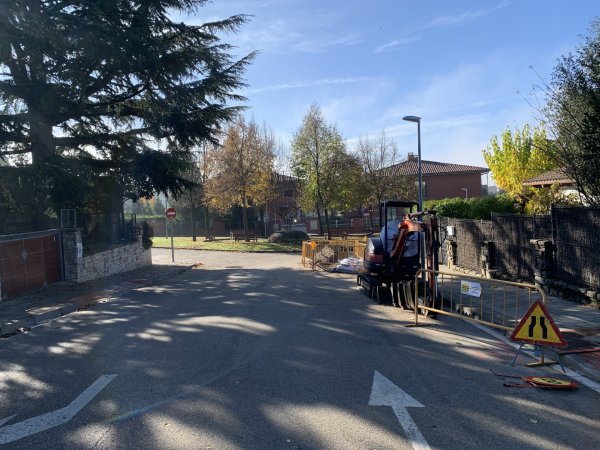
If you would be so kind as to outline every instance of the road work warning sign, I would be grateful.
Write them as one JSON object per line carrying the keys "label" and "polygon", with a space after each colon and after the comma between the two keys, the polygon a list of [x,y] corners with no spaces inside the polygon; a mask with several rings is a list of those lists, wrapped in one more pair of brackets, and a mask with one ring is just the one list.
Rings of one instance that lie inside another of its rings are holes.
{"label": "road work warning sign", "polygon": [[566,341],[541,301],[537,301],[532,304],[527,312],[513,331],[510,337],[511,340],[521,342],[537,345],[560,347],[567,347]]}

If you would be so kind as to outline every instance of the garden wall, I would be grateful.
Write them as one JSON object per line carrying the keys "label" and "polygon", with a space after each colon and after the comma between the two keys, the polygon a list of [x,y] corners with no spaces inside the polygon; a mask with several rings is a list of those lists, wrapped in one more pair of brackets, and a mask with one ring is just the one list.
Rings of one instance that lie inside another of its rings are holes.
{"label": "garden wall", "polygon": [[137,234],[136,241],[130,244],[119,246],[83,257],[83,249],[80,230],[63,230],[62,234],[65,280],[80,283],[128,271],[152,264],[151,249],[143,249],[141,233]]}

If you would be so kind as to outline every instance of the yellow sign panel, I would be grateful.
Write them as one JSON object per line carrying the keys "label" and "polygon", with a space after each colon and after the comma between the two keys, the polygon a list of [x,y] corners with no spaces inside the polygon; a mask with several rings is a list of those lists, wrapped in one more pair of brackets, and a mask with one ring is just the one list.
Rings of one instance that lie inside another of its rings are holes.
{"label": "yellow sign panel", "polygon": [[546,377],[537,377],[531,376],[533,377],[526,377],[522,379],[537,386],[545,387],[560,388],[573,388],[577,386],[576,383],[569,381],[558,379]]}
{"label": "yellow sign panel", "polygon": [[531,306],[523,318],[514,330],[510,337],[511,341],[517,341],[537,345],[541,345],[561,347],[566,347],[567,343],[544,306],[540,301],[536,301]]}
{"label": "yellow sign panel", "polygon": [[313,249],[314,250],[317,246],[316,240],[315,242],[314,240],[310,242],[310,246],[312,250]]}

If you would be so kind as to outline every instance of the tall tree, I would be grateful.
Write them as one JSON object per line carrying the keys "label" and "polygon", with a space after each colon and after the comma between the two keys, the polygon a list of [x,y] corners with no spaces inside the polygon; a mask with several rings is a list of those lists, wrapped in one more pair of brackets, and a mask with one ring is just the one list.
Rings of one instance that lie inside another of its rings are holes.
{"label": "tall tree", "polygon": [[562,57],[554,70],[551,84],[546,89],[548,104],[545,113],[557,143],[552,149],[552,156],[576,184],[579,191],[589,205],[600,206],[600,160],[599,156],[600,146],[600,19],[595,19],[591,25],[591,33],[577,49],[575,53]]}
{"label": "tall tree", "polygon": [[255,122],[251,121],[247,124],[243,117],[239,116],[227,129],[223,144],[212,152],[213,175],[206,183],[207,195],[215,208],[225,210],[235,206],[241,206],[243,224],[246,241],[248,241],[248,208],[255,205],[263,205],[271,194],[274,157],[274,142],[266,132],[262,132]]}
{"label": "tall tree", "polygon": [[295,134],[292,141],[292,169],[300,184],[301,190],[300,202],[304,210],[316,209],[319,220],[320,231],[323,235],[323,227],[321,221],[321,212],[325,218],[328,239],[330,237],[329,214],[332,208],[343,207],[347,204],[356,191],[352,190],[353,184],[350,180],[360,180],[355,174],[360,173],[360,166],[357,160],[348,154],[340,133],[334,125],[327,123],[319,105],[313,104],[303,118],[302,126]]}
{"label": "tall tree", "polygon": [[355,150],[362,165],[364,173],[364,188],[366,196],[366,204],[369,208],[372,229],[372,211],[377,211],[381,201],[388,198],[411,199],[417,196],[416,177],[398,175],[392,167],[401,162],[395,141],[387,137],[383,129],[376,138],[360,137]]}
{"label": "tall tree", "polygon": [[218,33],[235,31],[248,20],[242,15],[200,25],[191,25],[171,20],[172,12],[188,13],[197,12],[208,0],[166,0],[148,1],[118,0],[2,0],[0,6],[0,159],[22,154],[35,170],[21,171],[21,175],[44,180],[43,188],[56,203],[66,202],[60,187],[86,186],[89,177],[98,174],[115,179],[130,198],[150,197],[154,191],[178,192],[188,183],[179,173],[192,162],[188,154],[195,145],[205,141],[215,142],[222,123],[240,112],[240,106],[228,106],[228,102],[245,100],[235,91],[244,85],[241,76],[254,54],[235,60],[230,56],[231,46],[219,40]]}
{"label": "tall tree", "polygon": [[524,181],[534,176],[556,167],[556,163],[550,158],[549,149],[552,144],[546,137],[546,133],[543,127],[537,127],[532,130],[530,126],[526,124],[520,131],[518,128],[513,131],[509,128],[502,134],[500,143],[497,136],[493,136],[489,146],[482,151],[484,158],[490,169],[498,187],[506,191],[508,195],[516,199],[523,211],[531,194],[523,185]]}

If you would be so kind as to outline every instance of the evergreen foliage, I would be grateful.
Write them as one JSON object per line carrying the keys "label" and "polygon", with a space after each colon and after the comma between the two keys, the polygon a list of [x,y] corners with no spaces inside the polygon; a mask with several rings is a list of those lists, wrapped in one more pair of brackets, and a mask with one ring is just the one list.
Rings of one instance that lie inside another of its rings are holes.
{"label": "evergreen foliage", "polygon": [[600,19],[596,19],[591,23],[590,34],[578,48],[575,53],[562,57],[554,70],[551,85],[547,86],[548,104],[545,113],[558,144],[552,148],[552,156],[575,183],[579,191],[589,205],[600,206],[600,160],[599,156],[600,146]]}
{"label": "evergreen foliage", "polygon": [[154,231],[152,227],[146,222],[144,221],[142,224],[142,245],[144,249],[148,249],[152,247],[153,244],[152,239],[154,236]]}
{"label": "evergreen foliage", "polygon": [[35,191],[38,204],[29,205],[39,216],[48,208],[91,205],[96,195],[97,178],[111,178],[128,198],[149,197],[157,191],[179,193],[188,183],[180,173],[191,164],[190,149],[205,141],[216,142],[223,123],[240,112],[239,102],[245,99],[235,92],[244,85],[241,77],[254,54],[236,60],[230,54],[232,48],[218,38],[219,32],[236,32],[248,19],[241,15],[201,25],[191,25],[172,21],[172,13],[196,13],[207,0],[168,0],[146,1],[118,0],[3,0],[0,4],[0,160],[10,161],[12,167],[0,167],[1,185],[12,206],[22,204],[20,198],[32,198],[29,191]]}

